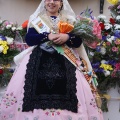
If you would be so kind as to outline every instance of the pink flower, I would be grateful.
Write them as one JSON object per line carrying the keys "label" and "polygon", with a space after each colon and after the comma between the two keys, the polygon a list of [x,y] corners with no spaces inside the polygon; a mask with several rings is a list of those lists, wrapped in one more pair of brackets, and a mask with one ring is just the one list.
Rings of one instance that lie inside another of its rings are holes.
{"label": "pink flower", "polygon": [[116,77],[116,71],[114,69],[114,71],[111,75],[112,77]]}
{"label": "pink flower", "polygon": [[118,38],[117,40],[113,42],[117,45],[119,45],[120,44],[120,40]]}
{"label": "pink flower", "polygon": [[110,46],[111,43],[110,42],[106,42],[106,45]]}
{"label": "pink flower", "polygon": [[91,43],[86,43],[86,45],[93,49],[95,49],[97,46],[98,42],[96,41],[95,41]]}
{"label": "pink flower", "polygon": [[115,66],[115,70],[117,70],[115,71],[120,70],[120,63],[116,63]]}
{"label": "pink flower", "polygon": [[112,47],[112,51],[115,52],[119,51],[118,50],[118,48],[116,47]]}
{"label": "pink flower", "polygon": [[9,22],[7,21],[3,23],[7,26],[8,24],[9,26]]}
{"label": "pink flower", "polygon": [[97,20],[93,20],[93,31],[92,31],[94,35],[96,35],[100,40],[102,37],[101,32],[101,28]]}

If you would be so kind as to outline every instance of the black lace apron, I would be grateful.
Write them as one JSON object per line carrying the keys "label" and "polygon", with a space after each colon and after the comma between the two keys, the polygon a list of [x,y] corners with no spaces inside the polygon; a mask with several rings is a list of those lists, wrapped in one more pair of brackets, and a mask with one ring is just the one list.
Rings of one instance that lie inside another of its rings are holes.
{"label": "black lace apron", "polygon": [[78,102],[76,94],[77,90],[76,89],[76,80],[77,82],[75,71],[76,69],[74,65],[63,56],[56,52],[52,53],[52,54],[47,52],[43,50],[38,47],[36,47],[30,56],[29,63],[28,61],[27,68],[25,78],[24,93],[23,104],[22,108],[23,107],[22,111],[32,111],[35,109],[44,109],[42,110],[49,109],[53,109],[51,108],[57,109],[68,110],[76,113],[77,111],[77,106]]}

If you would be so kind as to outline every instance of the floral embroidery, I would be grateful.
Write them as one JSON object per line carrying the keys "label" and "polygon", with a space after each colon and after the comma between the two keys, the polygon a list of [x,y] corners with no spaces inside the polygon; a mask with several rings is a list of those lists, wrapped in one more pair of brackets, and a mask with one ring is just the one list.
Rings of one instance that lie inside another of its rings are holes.
{"label": "floral embroidery", "polygon": [[13,118],[15,115],[14,114],[10,114],[9,117],[9,118]]}
{"label": "floral embroidery", "polygon": [[33,120],[38,120],[39,119],[38,115],[36,118],[35,116]]}
{"label": "floral embroidery", "polygon": [[98,120],[97,117],[92,116],[90,120]]}
{"label": "floral embroidery", "polygon": [[21,100],[19,100],[18,109],[18,111],[21,111],[22,109],[22,105],[23,101]]}
{"label": "floral embroidery", "polygon": [[13,119],[15,116],[15,114],[10,114],[8,115],[1,115],[0,118],[2,118],[2,120],[6,120],[10,119],[13,120]]}
{"label": "floral embroidery", "polygon": [[53,116],[60,115],[60,111],[58,109],[57,111],[53,109],[49,110],[48,110],[44,113],[48,116]]}
{"label": "floral embroidery", "polygon": [[81,118],[77,119],[80,120],[84,120]]}
{"label": "floral embroidery", "polygon": [[94,98],[92,99],[91,100],[90,105],[91,105],[95,108],[97,108],[97,106]]}
{"label": "floral embroidery", "polygon": [[6,108],[10,107],[16,103],[17,103],[17,100],[12,91],[9,95],[9,93],[4,95],[2,99],[3,104],[7,107]]}
{"label": "floral embroidery", "polygon": [[68,116],[68,120],[72,120],[72,117],[70,116]]}
{"label": "floral embroidery", "polygon": [[29,120],[29,118],[27,117],[25,117],[25,120]]}
{"label": "floral embroidery", "polygon": [[78,107],[79,109],[81,105],[78,101]]}

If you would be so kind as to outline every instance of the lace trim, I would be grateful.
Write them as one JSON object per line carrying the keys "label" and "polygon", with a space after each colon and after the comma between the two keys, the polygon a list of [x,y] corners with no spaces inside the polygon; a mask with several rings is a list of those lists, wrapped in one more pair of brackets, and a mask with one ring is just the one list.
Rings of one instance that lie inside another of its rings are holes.
{"label": "lace trim", "polygon": [[[25,82],[24,90],[23,107],[23,112],[26,111],[33,111],[35,109],[53,109],[51,108],[58,109],[65,109],[76,113],[77,111],[77,106],[78,102],[76,94],[77,90],[76,89],[76,82],[77,80],[75,76],[76,76],[75,72],[76,68],[64,57],[63,58],[65,63],[66,71],[67,84],[66,87],[66,93],[64,94],[44,94],[36,95],[34,91],[35,91],[36,87],[36,83],[35,82],[37,81],[36,70],[40,69],[38,68],[40,63],[40,58],[42,55],[42,50],[38,47],[36,47],[33,51],[31,55],[30,56],[29,63],[28,61],[27,68],[25,78],[26,79]],[[61,56],[60,53],[59,55]]]}

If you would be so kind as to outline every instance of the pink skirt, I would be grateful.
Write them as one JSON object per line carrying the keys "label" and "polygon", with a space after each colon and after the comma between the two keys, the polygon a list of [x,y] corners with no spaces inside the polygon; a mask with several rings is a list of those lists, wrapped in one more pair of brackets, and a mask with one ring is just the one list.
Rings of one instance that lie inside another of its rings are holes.
{"label": "pink skirt", "polygon": [[103,117],[102,112],[97,106],[89,85],[84,76],[80,71],[76,69],[76,75],[77,81],[76,85],[77,93],[76,93],[78,101],[78,112],[76,113],[70,112],[72,111],[57,109],[48,109],[44,110],[40,109],[34,109],[33,111],[27,112],[22,112],[22,107],[24,95],[24,86],[26,70],[26,64],[27,64],[29,59],[30,53],[26,55],[19,66],[14,73],[9,84],[5,93],[2,98],[2,100],[0,106],[0,120],[103,120]]}

